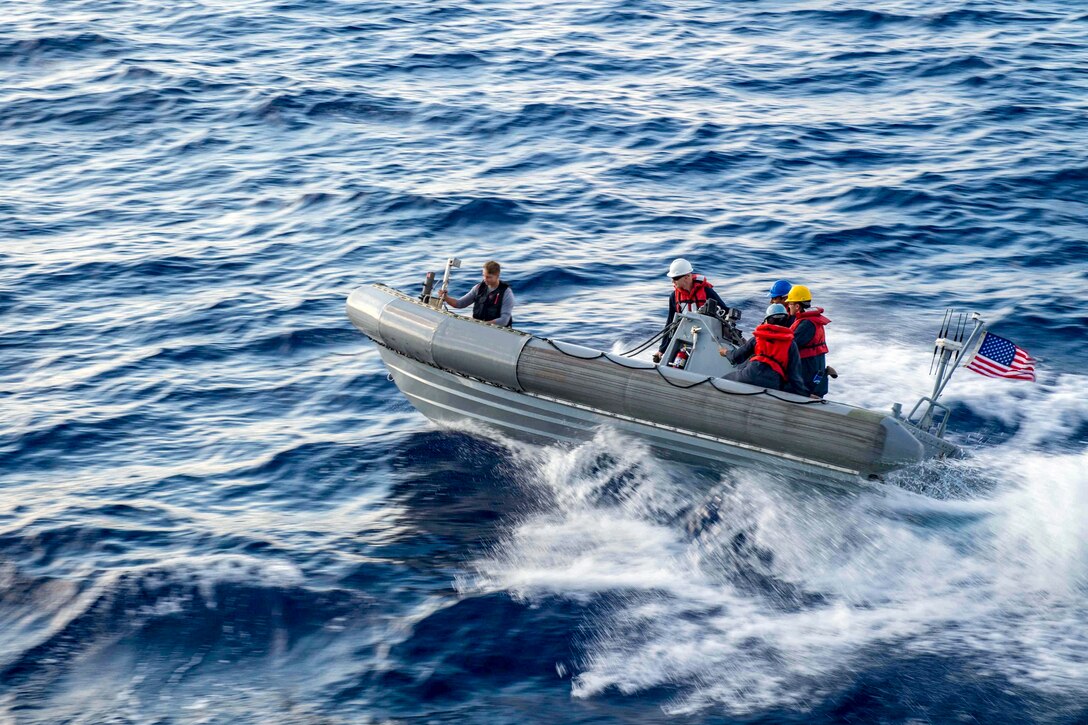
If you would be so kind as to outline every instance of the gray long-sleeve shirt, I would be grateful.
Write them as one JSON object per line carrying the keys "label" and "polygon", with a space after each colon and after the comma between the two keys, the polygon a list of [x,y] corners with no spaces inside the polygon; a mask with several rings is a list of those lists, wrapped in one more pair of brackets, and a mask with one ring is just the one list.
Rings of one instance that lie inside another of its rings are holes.
{"label": "gray long-sleeve shirt", "polygon": [[[498,326],[506,326],[510,324],[515,303],[514,295],[511,288],[507,287],[502,299],[500,316],[491,322]],[[457,299],[451,305],[458,309],[472,306],[475,300],[477,290],[479,287],[479,283],[470,289],[468,293]],[[495,288],[489,288],[490,291]]]}

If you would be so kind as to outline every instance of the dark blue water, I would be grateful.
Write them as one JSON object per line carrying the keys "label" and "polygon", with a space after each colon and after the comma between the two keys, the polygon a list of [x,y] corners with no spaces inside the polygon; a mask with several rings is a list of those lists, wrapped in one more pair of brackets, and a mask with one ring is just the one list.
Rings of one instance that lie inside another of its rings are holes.
{"label": "dark blue water", "polygon": [[[558,3],[469,0],[137,3],[108,0],[45,1],[7,6],[0,47],[0,720],[17,723],[378,722],[583,723],[1082,722],[1088,719],[1088,381],[1084,371],[1088,264],[1088,12],[1077,2],[722,3],[699,0]],[[783,479],[773,471],[696,471],[662,461],[609,431],[576,450],[540,448],[436,428],[413,410],[388,380],[374,347],[348,325],[342,305],[351,288],[378,280],[412,291],[451,254],[466,260],[453,288],[463,292],[485,259],[498,258],[519,299],[517,322],[530,332],[623,350],[662,324],[671,258],[685,256],[753,320],[773,279],[807,283],[832,319],[833,398],[882,409],[927,393],[931,342],[945,306],[981,311],[1000,333],[1044,360],[1035,385],[958,374],[949,390],[954,438],[974,451],[969,462],[906,472],[884,487],[851,494]]]}

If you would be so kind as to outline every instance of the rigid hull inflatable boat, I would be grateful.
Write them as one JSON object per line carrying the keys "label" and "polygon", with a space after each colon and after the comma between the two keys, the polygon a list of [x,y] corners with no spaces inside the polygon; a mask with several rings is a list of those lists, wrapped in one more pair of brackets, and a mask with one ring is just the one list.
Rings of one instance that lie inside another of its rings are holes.
{"label": "rigid hull inflatable boat", "polygon": [[[395,384],[421,413],[440,424],[476,421],[513,437],[535,441],[576,443],[590,439],[602,425],[640,438],[665,456],[705,465],[728,464],[764,465],[835,479],[878,479],[885,473],[931,458],[959,455],[957,447],[901,417],[898,412],[883,413],[829,401],[819,401],[722,379],[731,366],[718,352],[726,331],[720,319],[698,313],[683,314],[660,365],[487,324],[442,310],[379,283],[352,291],[346,311],[353,324],[375,342]],[[673,366],[686,353],[684,370]]]}

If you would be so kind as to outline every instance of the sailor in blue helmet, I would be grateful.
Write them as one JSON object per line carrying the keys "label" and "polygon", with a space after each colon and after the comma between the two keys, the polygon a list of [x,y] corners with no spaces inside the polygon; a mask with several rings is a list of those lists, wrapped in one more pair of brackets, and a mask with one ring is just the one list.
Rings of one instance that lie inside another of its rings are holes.
{"label": "sailor in blue helmet", "polygon": [[[668,275],[672,280],[674,288],[669,298],[669,305],[666,328],[672,325],[677,313],[696,311],[710,299],[714,300],[725,311],[728,307],[704,276],[694,274],[692,265],[685,259],[679,258],[673,261],[668,271]],[[653,357],[655,363],[659,362],[671,339],[671,335],[665,335]]]}
{"label": "sailor in blue helmet", "polygon": [[791,289],[792,285],[788,280],[781,279],[774,282],[767,293],[767,297],[770,298],[770,304],[786,304],[786,299]]}
{"label": "sailor in blue helmet", "polygon": [[801,376],[801,364],[799,350],[793,339],[793,333],[789,326],[789,316],[783,304],[775,303],[767,307],[764,322],[755,329],[752,337],[743,345],[728,352],[721,351],[736,368],[722,377],[727,379],[769,389],[781,390],[799,395],[808,394]]}

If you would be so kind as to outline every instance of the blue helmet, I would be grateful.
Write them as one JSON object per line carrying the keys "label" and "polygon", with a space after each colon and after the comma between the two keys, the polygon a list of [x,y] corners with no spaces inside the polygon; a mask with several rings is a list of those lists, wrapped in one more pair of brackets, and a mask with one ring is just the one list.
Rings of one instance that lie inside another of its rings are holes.
{"label": "blue helmet", "polygon": [[767,297],[771,298],[788,295],[791,289],[792,285],[788,280],[780,279],[773,283],[767,295]]}

